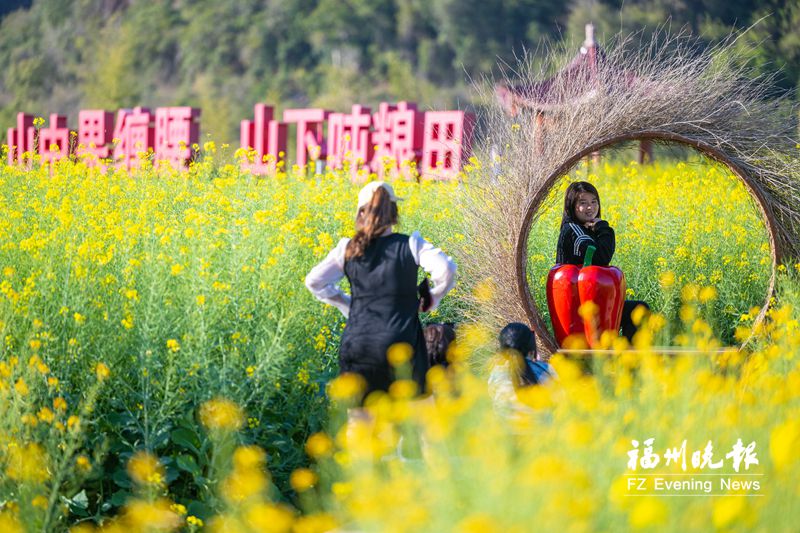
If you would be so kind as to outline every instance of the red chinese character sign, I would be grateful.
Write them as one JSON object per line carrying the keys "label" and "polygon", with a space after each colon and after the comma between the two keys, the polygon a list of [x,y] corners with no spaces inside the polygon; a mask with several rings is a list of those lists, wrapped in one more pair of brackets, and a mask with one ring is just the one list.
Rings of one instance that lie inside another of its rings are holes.
{"label": "red chinese character sign", "polygon": [[313,161],[327,158],[327,147],[324,135],[324,125],[331,112],[323,109],[286,109],[283,115],[283,122],[296,124],[296,141],[297,156],[295,161],[298,166],[305,167],[309,155]]}
{"label": "red chinese character sign", "polygon": [[112,112],[101,110],[81,110],[79,114],[78,125],[78,148],[77,153],[89,167],[101,165],[100,161],[108,158],[112,155],[114,127],[114,116]]}
{"label": "red chinese character sign", "polygon": [[426,112],[423,140],[423,156],[422,169],[423,173],[441,179],[451,178],[458,174],[463,163],[470,156],[470,141],[475,120],[474,115],[461,111],[441,111],[439,112]]}
{"label": "red chinese character sign", "polygon": [[419,163],[422,153],[422,146],[424,127],[424,113],[418,111],[415,104],[402,101],[395,106],[384,103],[380,104],[379,109],[373,116],[373,122],[372,143],[375,148],[375,153],[372,159],[372,170],[382,177],[390,176],[395,177],[399,175],[406,178],[416,178],[415,170]]}
{"label": "red chinese character sign", "polygon": [[155,153],[156,161],[166,161],[175,168],[186,167],[193,157],[193,146],[199,142],[199,126],[198,119],[200,115],[200,110],[192,107],[169,107],[156,109],[155,123]]}
{"label": "red chinese character sign", "polygon": [[[441,179],[451,178],[457,175],[470,152],[470,139],[474,125],[474,115],[459,111],[420,112],[414,103],[400,102],[396,104],[381,103],[374,115],[368,107],[354,105],[349,113],[336,113],[320,108],[283,110],[283,122],[276,120],[274,108],[261,103],[254,105],[254,120],[242,120],[240,127],[240,147],[253,151],[254,157],[242,163],[242,167],[256,174],[267,174],[275,171],[277,162],[287,150],[288,124],[294,124],[296,139],[296,164],[304,168],[310,159],[318,170],[320,161],[326,161],[333,168],[350,167],[354,178],[369,170],[381,177],[418,179],[420,174]],[[86,165],[106,167],[101,163],[111,157],[116,167],[137,168],[143,158],[151,157],[157,162],[165,162],[176,168],[185,168],[198,151],[200,110],[192,107],[169,107],[152,110],[142,107],[118,110],[115,121],[112,112],[101,110],[80,110],[78,132],[70,132],[65,116],[51,114],[49,126],[41,129],[33,115],[18,113],[16,126],[7,130],[8,164],[20,163],[24,153],[39,153],[43,162],[51,162],[70,156],[75,144]]]}
{"label": "red chinese character sign", "polygon": [[113,137],[116,142],[113,152],[113,158],[118,166],[128,168],[138,168],[142,159],[155,147],[155,137],[154,114],[147,108],[137,107],[133,109],[122,109],[118,111]]}
{"label": "red chinese character sign", "polygon": [[[72,153],[73,146],[71,137],[75,133],[67,127],[67,117],[55,114],[51,114],[48,128],[39,129],[38,136],[38,150],[43,163],[51,163],[67,157]],[[29,142],[33,143],[33,137],[29,135]]]}
{"label": "red chinese character sign", "polygon": [[255,105],[254,112],[254,120],[242,120],[240,128],[240,144],[241,148],[255,151],[253,161],[242,162],[242,169],[248,169],[254,174],[261,175],[274,172],[278,160],[285,156],[287,148],[287,124],[273,120],[274,108],[261,103]]}
{"label": "red chinese character sign", "polygon": [[26,113],[18,113],[16,127],[7,129],[7,140],[8,150],[7,159],[9,166],[18,163],[22,163],[23,154],[27,152],[32,152],[35,144],[32,135],[29,139],[29,132],[35,132],[34,125],[34,116]]}
{"label": "red chinese character sign", "polygon": [[328,120],[328,144],[329,148],[328,161],[332,168],[342,168],[347,162],[355,179],[359,169],[371,162],[374,151],[370,139],[370,128],[372,121],[370,109],[359,105],[354,105],[350,114],[332,113]]}

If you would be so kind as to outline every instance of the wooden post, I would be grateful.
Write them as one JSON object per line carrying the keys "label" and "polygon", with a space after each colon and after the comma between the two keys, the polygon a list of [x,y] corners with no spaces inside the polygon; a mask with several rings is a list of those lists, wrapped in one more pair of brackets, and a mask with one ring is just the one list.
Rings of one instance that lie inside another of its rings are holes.
{"label": "wooden post", "polygon": [[645,139],[640,141],[639,146],[639,164],[649,164],[653,162],[653,147],[651,139]]}

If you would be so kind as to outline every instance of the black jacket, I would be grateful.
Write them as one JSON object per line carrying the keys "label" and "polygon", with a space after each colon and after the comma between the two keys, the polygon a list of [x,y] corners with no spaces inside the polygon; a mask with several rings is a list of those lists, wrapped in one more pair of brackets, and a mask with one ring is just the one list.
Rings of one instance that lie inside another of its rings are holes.
{"label": "black jacket", "polygon": [[607,221],[601,220],[595,224],[594,229],[590,230],[575,222],[569,222],[562,225],[558,241],[556,260],[556,264],[568,264],[583,265],[587,246],[594,246],[596,250],[591,264],[601,266],[609,266],[615,250],[615,237],[614,230],[608,225]]}

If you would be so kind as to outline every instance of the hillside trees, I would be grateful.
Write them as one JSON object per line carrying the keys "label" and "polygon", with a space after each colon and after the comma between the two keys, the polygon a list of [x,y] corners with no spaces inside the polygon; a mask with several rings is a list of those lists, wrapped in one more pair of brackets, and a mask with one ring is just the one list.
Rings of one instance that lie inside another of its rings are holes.
{"label": "hillside trees", "polygon": [[513,64],[526,49],[534,49],[541,39],[581,43],[586,22],[593,22],[600,42],[619,32],[639,32],[644,39],[660,25],[668,24],[674,31],[682,27],[710,43],[726,37],[734,29],[755,26],[739,40],[748,57],[763,73],[779,72],[778,90],[795,89],[800,78],[800,5],[796,1],[696,0],[577,0],[562,4],[539,0],[344,0],[37,0],[13,3],[18,9],[3,13],[0,22],[0,122],[4,128],[12,124],[15,112],[67,114],[74,125],[79,108],[116,108],[126,106],[194,105],[203,107],[203,130],[224,141],[237,138],[238,120],[248,115],[257,100],[285,106],[323,105],[344,111],[353,103],[375,104],[382,100],[415,99],[428,108],[469,105],[469,80],[494,71],[499,63]]}

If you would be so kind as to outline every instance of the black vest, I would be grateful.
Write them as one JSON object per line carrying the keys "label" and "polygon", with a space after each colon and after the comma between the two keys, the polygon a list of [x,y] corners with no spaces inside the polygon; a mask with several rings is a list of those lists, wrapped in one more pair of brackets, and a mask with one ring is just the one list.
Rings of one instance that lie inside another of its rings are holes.
{"label": "black vest", "polygon": [[[377,239],[365,250],[364,256],[345,261],[344,271],[350,283],[352,299],[348,319],[342,336],[340,350],[340,366],[342,371],[359,372],[359,369],[370,370],[366,374],[377,372],[386,374],[387,382],[392,380],[392,372],[386,358],[387,349],[393,344],[403,342],[410,344],[415,351],[412,359],[413,377],[423,391],[425,376],[428,368],[425,344],[418,313],[419,299],[417,292],[417,281],[418,267],[411,252],[407,235],[394,233]],[[383,385],[371,384],[370,389],[384,389]]]}

